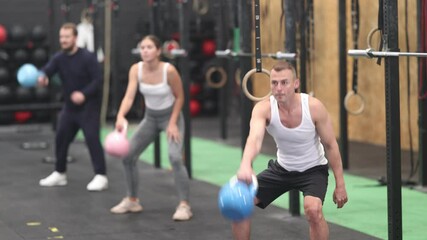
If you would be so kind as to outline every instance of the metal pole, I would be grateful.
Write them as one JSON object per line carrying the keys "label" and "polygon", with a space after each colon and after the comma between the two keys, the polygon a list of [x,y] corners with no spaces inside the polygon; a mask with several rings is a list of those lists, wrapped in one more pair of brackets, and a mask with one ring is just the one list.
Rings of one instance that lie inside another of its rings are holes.
{"label": "metal pole", "polygon": [[97,54],[99,49],[99,51],[102,51],[102,41],[104,37],[101,37],[100,34],[102,33],[101,28],[102,30],[102,25],[103,21],[101,21],[101,15],[99,10],[101,3],[100,4],[98,0],[93,0],[92,3],[93,8],[93,12],[92,16],[93,22],[94,45],[94,49]]}
{"label": "metal pole", "polygon": [[48,36],[49,36],[48,40],[49,46],[51,46],[49,50],[51,52],[54,45],[57,42],[56,39],[55,22],[55,17],[54,4],[53,0],[49,0],[49,5],[48,14],[49,18],[48,29]]}
{"label": "metal pole", "polygon": [[[427,136],[427,121],[425,121],[427,114],[427,98],[419,98],[418,104],[419,106],[419,118],[418,122],[419,128],[419,146],[418,151],[419,151],[418,155],[419,163],[419,184],[422,186],[427,186],[427,156],[426,152]],[[418,32],[421,34],[422,31],[420,22],[425,20],[421,18],[421,11],[425,11],[425,9],[421,9],[421,0],[417,1],[418,8]],[[421,45],[425,46],[425,42],[421,42],[421,39],[426,40],[423,38],[419,38],[418,44],[420,49]],[[419,78],[424,77],[424,79],[419,79],[419,81],[425,82],[427,79],[425,79],[427,76],[426,75],[422,76],[420,73]],[[423,93],[427,90],[424,86],[424,89],[420,89],[418,90]],[[421,49],[425,50],[424,47]]]}
{"label": "metal pole", "polygon": [[153,1],[149,1],[150,12],[149,16],[150,22],[150,33],[155,35],[159,37],[159,21],[160,23],[159,14],[159,5],[158,0],[151,0]]}
{"label": "metal pole", "polygon": [[349,169],[348,148],[348,117],[347,112],[344,105],[344,100],[346,95],[347,89],[347,64],[346,43],[347,39],[346,32],[346,1],[338,0],[338,7],[339,19],[338,23],[339,27],[339,83],[339,106],[340,111],[339,120],[340,126],[339,143],[343,165],[343,169]]}
{"label": "metal pole", "polygon": [[64,15],[64,21],[67,22],[69,21],[69,17],[70,5],[69,0],[63,0],[62,3],[61,7]]}
{"label": "metal pole", "polygon": [[[284,9],[285,21],[285,52],[296,52],[296,23],[295,18],[296,20],[296,1],[292,0],[284,0],[283,5]],[[300,207],[299,190],[290,190],[289,193],[289,210],[292,216],[300,216]],[[296,67],[296,60],[290,61],[290,63]]]}
{"label": "metal pole", "polygon": [[[181,75],[183,81],[183,85],[185,98],[183,109],[183,113],[185,117],[184,153],[185,159],[185,163],[190,178],[192,178],[191,145],[190,136],[191,138],[191,122],[189,105],[190,99],[190,81],[188,63],[188,56],[184,56],[179,59],[179,63]],[[186,50],[189,49],[189,21],[188,0],[177,0],[177,6],[179,13],[179,24],[180,40],[181,48]]]}
{"label": "metal pole", "polygon": [[[158,17],[158,11],[159,7],[158,0],[153,0],[148,2],[150,11],[149,10],[150,28],[150,33],[154,35],[158,36],[158,28],[159,30],[158,23],[157,19]],[[161,168],[161,144],[159,131],[156,135],[154,142],[154,167],[157,168]]]}
{"label": "metal pole", "polygon": [[[427,158],[426,147],[425,147],[427,143],[427,121],[425,121],[427,114],[427,99],[425,98],[419,100],[419,152],[418,156],[419,160],[419,184],[424,187],[427,186]],[[427,79],[423,79],[424,82]]]}
{"label": "metal pole", "polygon": [[307,16],[308,16],[305,11],[306,7],[305,1],[297,1],[297,6],[298,10],[301,14],[299,21],[300,25],[300,30],[299,28],[300,36],[300,56],[299,54],[300,62],[300,88],[301,92],[306,93],[307,91],[307,71],[306,67],[307,59],[307,41],[306,43],[307,37],[306,33],[307,29]]}
{"label": "metal pole", "polygon": [[[225,31],[229,31],[227,40],[231,40],[231,48],[234,51],[240,51],[240,40],[239,19],[237,9],[237,1],[229,1],[225,1],[227,7],[225,23],[227,23]],[[238,84],[241,81],[242,77],[237,75],[240,71],[238,58],[228,58],[227,71],[228,80],[225,87],[228,89],[228,93],[231,94],[233,91],[232,98],[230,96],[230,103],[236,101],[233,88],[236,86],[242,86]],[[235,108],[231,111],[233,112],[232,116],[234,117]],[[237,102],[241,100],[239,95]]]}
{"label": "metal pole", "polygon": [[107,111],[109,98],[110,81],[111,67],[111,34],[112,26],[111,28],[112,20],[111,7],[112,3],[111,0],[105,0],[105,15],[104,19],[105,23],[104,30],[105,31],[104,36],[104,47],[105,51],[104,60],[104,74],[103,93],[102,104],[100,116],[101,126],[105,126],[106,124]]}
{"label": "metal pole", "polygon": [[[397,240],[402,240],[402,224],[401,177],[401,155],[400,132],[400,114],[399,79],[399,57],[387,57],[385,60],[385,74],[386,118],[386,134],[387,144],[386,148],[387,156],[387,179],[388,221],[388,239]],[[385,49],[395,52],[399,52],[398,39],[398,9],[397,0],[384,0],[383,4],[384,26],[384,43]]]}
{"label": "metal pole", "polygon": [[[215,27],[216,33],[216,48],[222,49],[226,47],[225,44],[227,38],[226,36],[228,31],[223,29],[225,29],[223,10],[225,5],[224,0],[219,0],[214,2],[214,7],[217,18]],[[229,101],[228,97],[229,93],[229,83],[219,90],[219,102],[220,124],[220,132],[222,140],[227,138],[227,123],[228,109]],[[221,66],[226,66],[226,59],[220,60]],[[228,79],[227,83],[232,80]]]}
{"label": "metal pole", "polygon": [[[113,0],[112,5],[113,5],[111,11],[113,11],[113,14],[111,22],[111,44],[112,48],[111,55],[111,66],[119,66],[120,62],[121,62],[119,58],[120,54],[119,55],[120,49],[119,40],[120,34],[118,22],[119,14],[119,5],[118,0]],[[121,100],[118,89],[122,89],[120,88],[119,67],[113,67],[111,73],[112,79],[113,81],[111,85],[113,89],[111,96],[111,105],[109,111],[109,115],[107,112],[107,116],[116,116]]]}
{"label": "metal pole", "polygon": [[[253,20],[252,13],[252,0],[238,0],[238,12],[239,16],[240,36],[240,45],[242,52],[251,52],[252,44],[252,24]],[[243,94],[241,94],[241,146],[242,150],[244,149],[249,132],[249,125],[253,103]],[[252,58],[240,58],[240,65],[241,73],[245,73],[252,69]],[[251,91],[253,86],[248,82],[248,90]],[[244,39],[244,41],[241,40]]]}

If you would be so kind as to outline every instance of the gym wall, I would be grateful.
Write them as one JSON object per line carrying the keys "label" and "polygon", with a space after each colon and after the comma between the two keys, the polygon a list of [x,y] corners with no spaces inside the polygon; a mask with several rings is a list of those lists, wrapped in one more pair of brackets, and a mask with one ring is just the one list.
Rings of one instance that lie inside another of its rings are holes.
{"label": "gym wall", "polygon": [[[337,1],[327,0],[329,1],[314,1],[315,47],[314,51],[313,76],[313,86],[308,85],[308,91],[313,91],[315,96],[321,100],[330,112],[334,127],[335,134],[339,137],[339,92],[338,11]],[[376,59],[359,58],[358,92],[365,97],[365,111],[359,115],[348,115],[348,132],[349,140],[381,145],[386,146],[385,117],[385,93],[384,60],[380,66],[376,64]],[[401,144],[403,149],[409,149],[409,134],[408,125],[410,121],[414,149],[418,149],[418,67],[416,58],[410,58],[409,70],[411,79],[410,86],[410,98],[411,114],[408,116],[407,97],[407,66],[405,57],[401,57],[399,61],[400,65],[400,74]],[[261,21],[262,53],[275,52],[279,50],[284,50],[283,30],[279,35],[281,10],[281,1],[261,0]],[[418,37],[416,20],[417,12],[416,1],[408,1],[408,28],[405,27],[405,8],[404,1],[399,1],[399,41],[400,51],[406,51],[417,52],[417,41]],[[377,27],[378,16],[378,1],[360,0],[360,28],[358,45],[360,49],[367,49],[367,35],[372,29]],[[347,49],[353,49],[351,23],[351,0],[346,0],[347,10]],[[347,56],[347,90],[351,91],[353,58]],[[269,86],[263,81],[255,81],[255,95],[262,96],[266,93]],[[378,48],[379,39],[376,33],[372,40],[372,47]],[[406,49],[405,31],[408,30],[410,50]],[[263,68],[271,68],[270,60],[263,59]]]}
{"label": "gym wall", "polygon": [[[50,101],[52,95],[50,89],[42,88],[26,88],[19,85],[16,76],[17,70],[25,63],[31,63],[39,67],[47,62],[49,55],[49,39],[47,38],[48,20],[48,1],[39,1],[21,0],[19,1],[0,1],[0,23],[5,31],[6,38],[2,37],[3,41],[0,45],[0,67],[2,74],[0,78],[0,105],[6,105],[17,104],[26,105],[30,103],[42,104]],[[0,112],[0,124],[19,123],[24,123],[34,121],[48,121],[50,118],[50,112],[45,110],[39,110],[29,111],[26,109],[17,110],[15,106],[13,111],[4,111]]]}
{"label": "gym wall", "polygon": [[[49,48],[49,57],[60,49],[58,36],[60,26],[66,22],[80,23],[81,15],[82,11],[96,1],[86,0],[79,1],[55,0],[16,0],[12,1],[4,0],[0,0],[0,24],[6,27],[8,31],[16,25],[23,27],[27,34],[31,34],[31,29],[36,25],[43,26],[47,33],[46,43]],[[111,53],[113,58],[111,62],[114,66],[111,74],[114,78],[111,83],[110,101],[120,101],[125,90],[127,82],[127,75],[130,65],[138,59],[130,53],[142,36],[148,33],[147,24],[148,24],[147,9],[147,5],[145,1],[133,0],[122,0],[119,9],[113,13],[112,23],[114,26],[114,30],[112,38],[113,44]],[[94,18],[95,38],[95,48],[104,46],[104,16],[105,10],[102,3],[99,1],[98,5],[94,6],[95,12]],[[112,102],[109,106],[111,112],[118,106]],[[9,58],[9,64],[13,60]],[[140,108],[140,106],[136,106],[135,109]]]}

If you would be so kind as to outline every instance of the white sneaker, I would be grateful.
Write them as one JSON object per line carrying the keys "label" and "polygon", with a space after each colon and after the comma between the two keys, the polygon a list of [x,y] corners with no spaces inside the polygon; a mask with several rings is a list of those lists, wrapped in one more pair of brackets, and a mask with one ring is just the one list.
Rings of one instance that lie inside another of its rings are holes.
{"label": "white sneaker", "polygon": [[49,176],[45,178],[40,180],[39,183],[40,186],[48,187],[59,186],[63,186],[67,185],[67,178],[65,173],[60,173],[56,171],[55,171],[49,175]]}
{"label": "white sneaker", "polygon": [[190,206],[186,204],[180,204],[176,209],[176,210],[172,218],[173,220],[178,221],[185,221],[190,220],[190,219],[192,216],[192,214]]}
{"label": "white sneaker", "polygon": [[133,213],[140,212],[143,210],[143,207],[140,205],[139,200],[135,201],[131,201],[128,197],[126,197],[117,205],[110,209],[111,213],[120,214],[128,213],[129,212]]}
{"label": "white sneaker", "polygon": [[105,175],[97,174],[87,186],[87,190],[90,191],[100,191],[104,190],[108,188],[108,180],[106,176]]}

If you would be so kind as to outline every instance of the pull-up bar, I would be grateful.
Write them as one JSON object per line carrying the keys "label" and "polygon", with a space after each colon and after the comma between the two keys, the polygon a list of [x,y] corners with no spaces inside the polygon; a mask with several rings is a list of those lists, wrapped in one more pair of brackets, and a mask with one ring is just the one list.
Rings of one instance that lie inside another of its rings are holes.
{"label": "pull-up bar", "polygon": [[184,49],[172,49],[170,52],[172,56],[177,57],[186,57],[187,55],[187,51]]}
{"label": "pull-up bar", "polygon": [[375,51],[369,48],[364,50],[358,49],[354,49],[348,50],[348,56],[359,57],[375,58],[384,57],[398,57],[402,56],[413,57],[427,57],[427,53],[409,52],[397,52],[379,51]]}
{"label": "pull-up bar", "polygon": [[[235,52],[229,49],[225,49],[227,50],[219,50],[215,51],[215,55],[218,57],[253,57],[256,55],[252,53],[236,52]],[[267,58],[280,59],[293,60],[296,58],[296,54],[294,53],[286,53],[279,51],[275,53],[273,53],[261,54],[261,57]]]}

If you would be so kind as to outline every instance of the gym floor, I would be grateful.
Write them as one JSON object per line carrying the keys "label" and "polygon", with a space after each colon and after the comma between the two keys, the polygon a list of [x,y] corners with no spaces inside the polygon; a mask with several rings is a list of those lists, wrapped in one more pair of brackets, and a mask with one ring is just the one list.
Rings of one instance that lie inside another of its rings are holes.
{"label": "gym floor", "polygon": [[[108,210],[122,199],[125,193],[122,165],[118,160],[107,156],[110,186],[108,190],[103,192],[86,192],[86,185],[93,177],[88,151],[83,141],[78,139],[71,145],[70,154],[75,161],[68,164],[69,185],[65,187],[43,188],[38,186],[38,180],[51,172],[53,168],[52,163],[44,163],[42,159],[53,154],[54,133],[50,125],[16,125],[0,127],[0,149],[2,149],[0,183],[0,204],[3,206],[0,211],[0,233],[1,239],[13,240],[18,239],[70,239],[74,240],[89,239],[95,240],[136,239],[231,239],[230,223],[220,215],[217,205],[218,186],[194,178],[191,182],[191,199],[194,216],[192,220],[187,222],[174,222],[171,218],[177,204],[173,184],[173,179],[168,168],[158,169],[145,162],[141,162],[139,169],[140,173],[140,182],[141,200],[145,210],[139,214],[112,215]],[[308,239],[308,227],[304,216],[292,217],[286,210],[272,205],[265,210],[255,209],[252,234],[253,239]],[[352,142],[350,158],[358,160],[350,163],[352,173],[374,179],[385,175],[385,148]],[[224,143],[231,146],[240,147],[240,131],[238,118],[230,119],[227,139],[220,139],[218,118],[200,118],[192,119],[192,136]],[[329,222],[331,239],[380,239]],[[47,142],[47,148],[23,149],[23,143]],[[262,152],[274,155],[274,146],[267,135]],[[408,171],[403,162],[402,175]],[[372,161],[372,159],[382,159],[382,161]]]}

